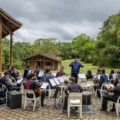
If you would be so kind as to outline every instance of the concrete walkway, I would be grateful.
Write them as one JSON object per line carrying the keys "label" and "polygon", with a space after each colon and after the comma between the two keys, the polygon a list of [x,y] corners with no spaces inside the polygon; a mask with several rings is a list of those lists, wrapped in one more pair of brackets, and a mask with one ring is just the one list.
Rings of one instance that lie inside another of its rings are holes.
{"label": "concrete walkway", "polygon": [[[53,108],[53,103],[54,99],[51,99],[49,103],[49,106],[47,106],[43,108],[36,108],[36,110],[34,113],[32,110],[32,105],[30,102],[26,110],[22,109],[24,108],[16,109],[10,109],[5,105],[0,105],[0,120],[68,120],[67,118],[67,114],[63,114],[60,110]],[[81,120],[120,120],[120,117],[117,117],[115,111],[114,113],[110,112],[106,113],[108,112],[100,112],[100,110],[99,110],[101,105],[100,104],[100,99],[96,98],[98,99],[94,99],[95,111],[97,113],[93,114],[83,114],[83,119]],[[80,120],[78,115],[71,115],[70,120]]]}

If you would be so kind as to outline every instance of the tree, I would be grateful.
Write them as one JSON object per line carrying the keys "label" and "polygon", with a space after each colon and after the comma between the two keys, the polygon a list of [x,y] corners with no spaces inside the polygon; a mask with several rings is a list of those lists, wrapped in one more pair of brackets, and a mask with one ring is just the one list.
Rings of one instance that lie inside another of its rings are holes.
{"label": "tree", "polygon": [[96,49],[95,54],[97,53],[98,57],[97,59],[96,56],[93,57],[97,64],[103,66],[101,65],[106,66],[119,67],[120,65],[120,54],[119,56],[120,52],[120,13],[118,13],[116,14],[108,17],[108,19],[103,23],[103,27],[101,29],[100,33],[99,33],[97,38],[98,40],[96,45]]}
{"label": "tree", "polygon": [[6,38],[2,40],[2,63],[5,64],[9,64],[9,63],[10,59],[9,61],[10,55],[10,41]]}
{"label": "tree", "polygon": [[79,56],[77,57],[81,58],[82,61],[88,62],[92,62],[92,58],[93,52],[95,48],[96,41],[92,39],[88,36],[86,34],[82,34],[77,37],[73,39],[72,44],[73,47],[72,52],[74,55],[75,56]]}

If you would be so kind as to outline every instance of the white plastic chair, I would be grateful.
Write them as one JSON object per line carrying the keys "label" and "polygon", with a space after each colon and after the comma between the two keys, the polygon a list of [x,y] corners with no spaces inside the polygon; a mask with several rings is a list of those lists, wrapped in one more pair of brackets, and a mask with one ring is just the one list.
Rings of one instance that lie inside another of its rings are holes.
{"label": "white plastic chair", "polygon": [[80,114],[80,118],[82,118],[82,94],[80,93],[69,93],[68,104],[68,110],[67,108],[68,112],[68,120],[70,117],[70,107],[78,107],[79,109]]}
{"label": "white plastic chair", "polygon": [[107,83],[103,83],[100,90],[101,100],[101,104],[103,100],[103,96],[106,91],[106,90],[103,89],[106,84],[109,84]]}
{"label": "white plastic chair", "polygon": [[22,82],[21,85],[21,94],[24,94],[24,86]]}
{"label": "white plastic chair", "polygon": [[[34,112],[35,110],[37,99],[39,100],[39,104],[41,108],[41,96],[36,97],[35,94],[36,93],[32,90],[26,89],[24,89],[25,98],[24,109],[26,108],[27,104],[27,100],[34,101],[33,110]],[[32,94],[33,96],[33,98],[31,98],[27,97],[27,94]]]}
{"label": "white plastic chair", "polygon": [[118,105],[119,107],[120,101],[120,95],[119,98],[118,97],[117,102],[109,101],[108,102],[108,107],[107,111],[109,111],[109,109],[110,103],[114,103],[115,104],[116,112],[117,116],[119,116]]}
{"label": "white plastic chair", "polygon": [[45,90],[48,91],[48,99],[50,100],[54,89],[51,89],[50,83],[49,86],[48,84],[49,88]]}
{"label": "white plastic chair", "polygon": [[86,87],[85,85],[86,89],[87,89],[91,91],[93,92],[91,93],[94,93],[93,82],[93,78],[89,79],[87,81]]}
{"label": "white plastic chair", "polygon": [[7,99],[7,95],[8,91],[7,87],[3,84],[2,83],[2,88],[5,88],[6,90],[6,101]]}
{"label": "white plastic chair", "polygon": [[95,97],[97,97],[97,90],[100,91],[101,101],[102,104],[103,96],[103,94],[107,91],[103,89],[106,84],[110,84],[107,82],[105,83],[103,83],[101,87],[101,89],[97,89],[96,88]]}

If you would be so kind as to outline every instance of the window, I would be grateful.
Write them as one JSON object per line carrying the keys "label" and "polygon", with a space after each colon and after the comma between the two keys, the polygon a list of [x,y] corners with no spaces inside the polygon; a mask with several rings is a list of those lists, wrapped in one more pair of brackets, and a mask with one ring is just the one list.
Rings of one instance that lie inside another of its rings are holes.
{"label": "window", "polygon": [[54,64],[51,62],[46,62],[47,67],[48,66],[52,66]]}

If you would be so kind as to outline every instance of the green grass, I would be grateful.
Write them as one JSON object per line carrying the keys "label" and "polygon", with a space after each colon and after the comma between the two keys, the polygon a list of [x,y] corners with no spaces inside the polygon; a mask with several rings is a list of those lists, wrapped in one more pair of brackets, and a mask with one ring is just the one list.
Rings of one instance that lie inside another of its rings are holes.
{"label": "green grass", "polygon": [[[87,73],[87,70],[90,70],[94,73],[96,73],[97,69],[101,67],[97,66],[93,66],[91,63],[87,63],[81,62],[84,66],[85,67],[80,69],[80,73]],[[71,67],[70,69],[69,64],[74,60],[64,60],[63,59],[62,64],[64,67],[64,69],[65,73],[70,74],[71,72]],[[112,69],[116,70],[116,71],[119,69],[110,68],[105,67],[104,69],[105,69],[107,74],[109,74],[111,70]]]}

